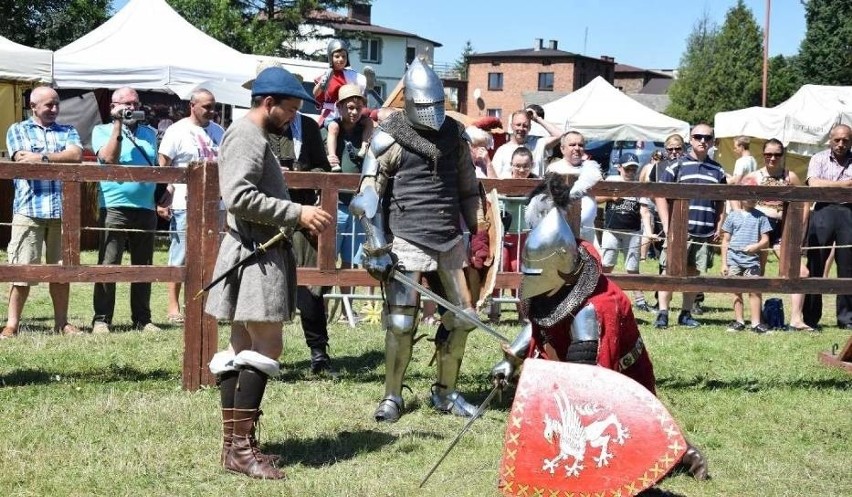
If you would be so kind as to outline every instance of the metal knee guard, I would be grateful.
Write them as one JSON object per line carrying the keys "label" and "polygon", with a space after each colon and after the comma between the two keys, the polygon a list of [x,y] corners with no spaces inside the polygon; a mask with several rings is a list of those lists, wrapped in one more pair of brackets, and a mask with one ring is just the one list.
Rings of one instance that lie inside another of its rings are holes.
{"label": "metal knee guard", "polygon": [[390,282],[387,288],[387,301],[384,306],[383,317],[383,323],[386,331],[385,348],[385,394],[374,415],[377,422],[393,422],[398,420],[404,407],[404,402],[402,398],[402,385],[407,367],[410,361],[413,347],[414,335],[417,328],[418,300],[416,292],[411,291],[396,282]]}

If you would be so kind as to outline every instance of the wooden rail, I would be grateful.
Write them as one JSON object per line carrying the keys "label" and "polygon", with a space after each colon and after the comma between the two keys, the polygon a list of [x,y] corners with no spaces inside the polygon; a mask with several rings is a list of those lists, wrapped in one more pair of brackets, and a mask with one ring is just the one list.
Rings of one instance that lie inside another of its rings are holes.
{"label": "wooden rail", "polygon": [[[0,266],[0,281],[65,282],[185,282],[185,295],[194,296],[211,278],[218,248],[218,177],[216,164],[194,164],[187,168],[167,168],[104,166],[88,164],[29,164],[0,162],[0,178],[54,179],[63,181],[63,265]],[[852,192],[847,188],[771,187],[766,186],[657,184],[620,182],[601,182],[593,188],[592,194],[645,197],[664,197],[672,200],[668,247],[670,263],[667,276],[614,274],[610,277],[625,289],[647,289],[680,291],[796,293],[835,294],[849,292],[852,278],[799,278],[805,224],[802,220],[807,202],[851,202]],[[187,182],[189,199],[198,199],[189,203],[187,217],[187,255],[186,267],[119,266],[80,265],[80,211],[82,183],[105,180],[167,183]],[[743,200],[765,198],[786,201],[781,263],[778,276],[754,277],[686,276],[688,202],[690,198]],[[183,388],[194,389],[214,383],[206,365],[217,349],[218,329],[216,320],[203,313],[203,300],[188,299],[185,308]],[[374,286],[378,283],[361,269],[336,270],[336,224],[319,237],[319,255],[317,268],[299,268],[298,273],[299,284],[331,286]],[[286,172],[286,180],[291,189],[322,189],[321,206],[330,213],[336,213],[338,191],[354,191],[359,181],[358,175]],[[487,191],[495,187],[502,196],[525,196],[539,180],[486,180],[482,181]],[[520,273],[500,273],[496,284],[501,288],[516,288],[520,283]],[[579,232],[579,202],[572,206],[569,215],[575,234]],[[843,353],[852,354],[849,343]]]}

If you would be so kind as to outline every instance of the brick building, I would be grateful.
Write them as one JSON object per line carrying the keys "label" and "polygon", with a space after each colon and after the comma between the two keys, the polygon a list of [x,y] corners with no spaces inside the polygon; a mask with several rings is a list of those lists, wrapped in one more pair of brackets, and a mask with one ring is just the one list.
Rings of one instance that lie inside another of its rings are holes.
{"label": "brick building", "polygon": [[550,40],[546,48],[542,39],[536,39],[532,48],[474,54],[468,55],[468,89],[466,101],[466,113],[471,116],[490,115],[505,119],[514,111],[520,109],[527,103],[537,103],[542,101],[542,94],[553,93],[553,99],[581,88],[599,75],[612,84],[614,78],[615,63],[613,58],[605,56],[594,58],[559,50],[556,40]]}

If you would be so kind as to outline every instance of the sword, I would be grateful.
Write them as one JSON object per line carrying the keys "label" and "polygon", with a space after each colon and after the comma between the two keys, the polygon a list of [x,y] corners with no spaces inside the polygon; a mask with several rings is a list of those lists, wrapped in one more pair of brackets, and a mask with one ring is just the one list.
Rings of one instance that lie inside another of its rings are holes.
{"label": "sword", "polygon": [[454,313],[456,317],[475,325],[505,344],[510,343],[510,340],[483,322],[476,316],[467,313],[458,306],[451,303],[436,293],[425,287],[418,282],[403,274],[398,271],[393,271],[393,279],[429,297],[438,304],[446,308]]}
{"label": "sword", "polygon": [[266,252],[269,248],[287,237],[289,232],[282,230],[266,242],[256,247],[254,251],[241,259],[231,267],[209,283],[194,296],[193,300],[197,299],[202,295],[239,268],[245,265]]}
{"label": "sword", "polygon": [[427,481],[459,441],[463,435],[467,432],[475,420],[481,416],[493,398],[500,390],[503,385],[497,384],[491,391],[484,401],[480,405],[474,414],[466,423],[462,429],[444,452],[440,458],[426,475],[421,482],[418,488],[422,488]]}

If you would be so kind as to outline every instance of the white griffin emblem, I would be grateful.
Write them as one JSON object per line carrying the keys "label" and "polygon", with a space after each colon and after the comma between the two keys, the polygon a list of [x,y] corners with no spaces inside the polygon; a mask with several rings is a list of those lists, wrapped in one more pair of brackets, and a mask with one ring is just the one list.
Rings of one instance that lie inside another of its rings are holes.
{"label": "white griffin emblem", "polygon": [[[593,458],[598,468],[608,465],[613,456],[608,450],[609,443],[613,434],[609,427],[614,427],[615,442],[622,446],[629,437],[629,430],[620,423],[615,414],[609,414],[606,418],[597,420],[585,425],[581,422],[581,416],[591,416],[596,414],[602,409],[596,404],[573,405],[565,392],[554,393],[559,416],[555,420],[545,413],[543,437],[551,444],[558,443],[559,453],[553,459],[544,459],[542,469],[553,475],[559,462],[564,461],[563,466],[566,472],[566,477],[578,476],[584,468],[583,463],[587,446],[600,449],[599,455]],[[573,459],[572,464],[568,464],[569,457]]]}

